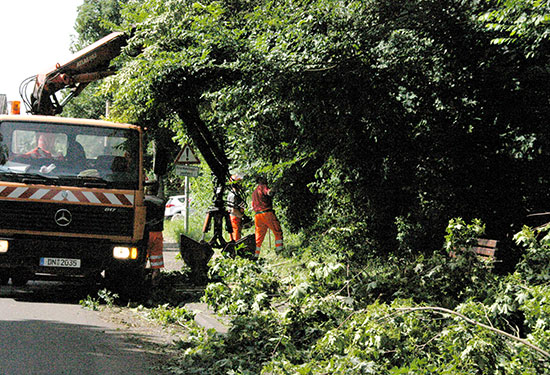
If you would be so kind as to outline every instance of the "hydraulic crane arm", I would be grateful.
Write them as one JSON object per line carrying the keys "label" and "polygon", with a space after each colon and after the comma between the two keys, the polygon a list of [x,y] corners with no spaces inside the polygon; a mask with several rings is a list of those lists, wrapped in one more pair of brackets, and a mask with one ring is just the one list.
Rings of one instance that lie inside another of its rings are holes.
{"label": "hydraulic crane arm", "polygon": [[[122,32],[114,32],[76,53],[71,60],[63,64],[57,64],[54,69],[48,72],[31,77],[21,84],[20,91],[28,111],[33,114],[46,115],[55,115],[61,113],[65,104],[71,99],[79,94],[89,83],[106,77],[115,73],[114,69],[110,68],[111,61],[120,54],[122,49],[127,43],[128,36]],[[71,89],[70,93],[60,104],[55,94],[66,87]],[[34,83],[33,91],[29,98],[26,91],[27,85]]]}
{"label": "hydraulic crane arm", "polygon": [[188,134],[201,153],[216,179],[218,184],[224,184],[230,179],[229,166],[229,162],[224,152],[215,140],[212,134],[200,117],[196,107],[192,106],[178,110],[179,114],[186,124],[186,129]]}
{"label": "hydraulic crane arm", "polygon": [[232,229],[226,202],[223,198],[228,187],[242,202],[246,202],[243,196],[244,195],[240,184],[227,184],[231,179],[229,168],[229,162],[224,151],[215,140],[211,132],[201,118],[196,106],[190,106],[183,106],[179,109],[178,113],[185,123],[187,132],[190,137],[193,141],[209,166],[214,176],[214,191],[213,204],[209,209],[204,223],[202,240],[212,224],[213,226],[213,236],[209,243],[212,247],[224,248],[227,244],[223,236],[223,225],[230,234]]}

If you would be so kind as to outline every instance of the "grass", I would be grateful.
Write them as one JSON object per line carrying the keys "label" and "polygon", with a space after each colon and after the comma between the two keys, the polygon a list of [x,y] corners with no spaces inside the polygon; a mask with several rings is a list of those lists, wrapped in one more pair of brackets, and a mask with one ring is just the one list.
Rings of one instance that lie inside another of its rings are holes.
{"label": "grass", "polygon": [[204,218],[203,216],[195,215],[191,215],[189,221],[189,229],[188,233],[185,233],[185,220],[183,217],[179,219],[172,220],[168,219],[164,221],[164,230],[163,235],[167,238],[179,243],[180,234],[185,234],[190,237],[196,240],[200,239],[202,232],[202,226]]}

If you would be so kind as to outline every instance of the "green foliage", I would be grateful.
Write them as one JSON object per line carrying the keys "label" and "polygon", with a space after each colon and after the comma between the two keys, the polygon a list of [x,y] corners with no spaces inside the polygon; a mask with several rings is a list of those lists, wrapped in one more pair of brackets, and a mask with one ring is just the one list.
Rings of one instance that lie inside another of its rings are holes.
{"label": "green foliage", "polygon": [[485,22],[488,29],[496,33],[493,43],[498,44],[512,44],[526,41],[526,50],[528,58],[537,55],[537,48],[539,48],[549,39],[548,26],[550,22],[550,16],[548,13],[548,5],[544,2],[533,0],[504,0],[498,2],[497,6],[484,14],[480,17],[481,21]]}
{"label": "green foliage", "polygon": [[213,375],[230,374],[244,374],[251,375],[261,373],[262,363],[268,359],[270,351],[277,347],[278,339],[278,322],[272,313],[253,313],[245,319],[235,318],[233,327],[226,336],[220,336],[213,331],[207,331],[196,328],[191,328],[189,338],[179,344],[184,350],[177,366],[171,368],[171,373],[180,374],[204,374],[204,369],[208,369],[208,373]]}
{"label": "green foliage", "polygon": [[86,298],[79,301],[79,304],[83,307],[89,310],[95,311],[99,310],[99,305],[100,305],[98,300],[93,298],[92,297],[88,295]]}
{"label": "green foliage", "polygon": [[174,324],[178,323],[181,324],[194,319],[194,313],[190,312],[183,307],[173,307],[168,304],[164,304],[157,307],[151,309],[148,313],[148,317],[157,321],[164,325]]}
{"label": "green foliage", "polygon": [[111,33],[113,28],[122,23],[122,18],[121,11],[124,5],[128,3],[128,0],[104,0],[100,1],[92,0],[84,0],[78,8],[78,13],[75,25],[75,30],[78,35],[78,40],[74,41],[73,50],[77,51],[82,49],[110,33]]}
{"label": "green foliage", "polygon": [[514,238],[517,243],[525,247],[525,253],[516,268],[523,278],[529,282],[538,284],[550,282],[550,226],[546,225],[542,227],[534,228],[524,227],[521,232],[517,233]]}
{"label": "green foliage", "polygon": [[550,292],[547,285],[539,285],[534,287],[523,290],[519,293],[517,293],[516,298],[519,304],[519,309],[525,318],[525,328],[528,332],[529,339],[546,351],[550,351]]}
{"label": "green foliage", "polygon": [[99,83],[91,83],[84,92],[67,103],[63,111],[63,117],[98,119],[103,119],[106,115],[106,109],[107,97],[98,93]]}
{"label": "green foliage", "polygon": [[106,289],[100,289],[97,294],[97,298],[94,298],[88,295],[85,299],[79,301],[80,305],[87,309],[95,311],[99,310],[102,303],[107,305],[108,307],[112,307],[117,299],[119,298],[119,295],[110,291]]}
{"label": "green foliage", "polygon": [[487,288],[495,277],[492,273],[488,271],[485,265],[474,257],[466,257],[450,258],[446,255],[435,253],[430,257],[419,256],[411,262],[405,263],[394,258],[387,259],[379,264],[372,262],[370,269],[364,270],[357,276],[351,286],[359,304],[363,305],[371,303],[376,300],[390,302],[396,298],[411,298],[417,303],[428,303],[452,308],[469,298],[477,298],[484,299],[489,292]]}
{"label": "green foliage", "polygon": [[[396,298],[411,298],[417,303],[435,304],[446,307],[453,308],[471,298],[485,299],[489,292],[488,286],[492,285],[495,280],[495,275],[491,273],[485,262],[481,260],[472,252],[463,250],[474,244],[478,236],[483,233],[484,225],[478,220],[473,220],[471,224],[466,224],[460,217],[449,221],[443,249],[428,256],[423,255],[406,258],[391,256],[385,259],[371,260],[368,267],[361,268],[354,280],[350,285],[359,297],[358,301],[362,304],[369,304],[378,299],[389,303]],[[448,256],[451,250],[458,253],[456,257]]]}
{"label": "green foliage", "polygon": [[183,216],[175,218],[171,220],[165,220],[164,230],[168,237],[174,239],[174,241],[179,242],[180,234],[184,234],[198,241],[202,234],[202,227],[204,220],[204,215],[199,211],[194,211],[190,214],[189,223],[189,230],[187,234],[185,231],[185,220]]}
{"label": "green foliage", "polygon": [[213,308],[223,314],[238,315],[246,314],[250,311],[261,311],[269,307],[271,301],[275,293],[277,293],[280,284],[276,276],[271,272],[263,267],[255,261],[238,257],[236,259],[228,258],[222,256],[214,260],[210,270],[211,278],[219,281],[208,284],[203,299]]}
{"label": "green foliage", "polygon": [[477,244],[477,239],[481,237],[485,232],[485,225],[478,219],[474,219],[471,224],[467,224],[462,218],[450,219],[446,230],[447,234],[445,237],[445,249],[450,253],[451,251],[458,252],[463,252],[469,248]]}
{"label": "green foliage", "polygon": [[459,306],[455,315],[434,316],[429,307],[418,311],[407,301],[397,301],[391,305],[375,303],[357,311],[342,310],[339,304],[324,300],[316,300],[311,309],[292,309],[282,315],[272,312],[254,312],[234,319],[232,328],[226,337],[203,333],[191,335],[191,339],[183,345],[186,349],[178,368],[181,373],[200,373],[201,369],[208,368],[211,374],[239,373],[246,374],[318,374],[322,373],[341,374],[359,373],[386,374],[401,374],[405,373],[426,374],[522,373],[529,374],[544,373],[545,365],[535,353],[497,333],[468,323],[459,314],[477,321],[485,321],[487,314],[486,307],[479,303],[469,303]]}
{"label": "green foliage", "polygon": [[323,262],[311,260],[305,265],[308,272],[308,278],[312,284],[316,286],[316,292],[322,295],[325,295],[332,291],[339,290],[345,284],[346,274],[346,266],[341,263],[328,260]]}

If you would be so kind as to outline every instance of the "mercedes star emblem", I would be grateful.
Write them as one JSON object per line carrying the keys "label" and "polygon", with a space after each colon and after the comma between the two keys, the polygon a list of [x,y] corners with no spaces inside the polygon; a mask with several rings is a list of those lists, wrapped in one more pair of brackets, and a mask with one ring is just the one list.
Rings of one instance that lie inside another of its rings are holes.
{"label": "mercedes star emblem", "polygon": [[57,225],[64,227],[69,225],[72,221],[72,214],[66,209],[59,209],[55,214],[55,215],[54,219]]}

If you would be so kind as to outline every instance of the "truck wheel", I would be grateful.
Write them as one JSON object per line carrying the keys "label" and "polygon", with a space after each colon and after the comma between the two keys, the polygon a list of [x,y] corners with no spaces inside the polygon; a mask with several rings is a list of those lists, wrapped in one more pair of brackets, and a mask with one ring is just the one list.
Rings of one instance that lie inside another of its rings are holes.
{"label": "truck wheel", "polygon": [[139,267],[116,267],[105,271],[105,282],[109,290],[119,294],[119,297],[125,300],[130,299],[134,300],[143,298],[147,293],[148,289],[145,280],[145,269],[138,266]]}
{"label": "truck wheel", "polygon": [[1,272],[0,275],[0,285],[7,285],[9,280],[9,275],[7,273],[3,272]]}

